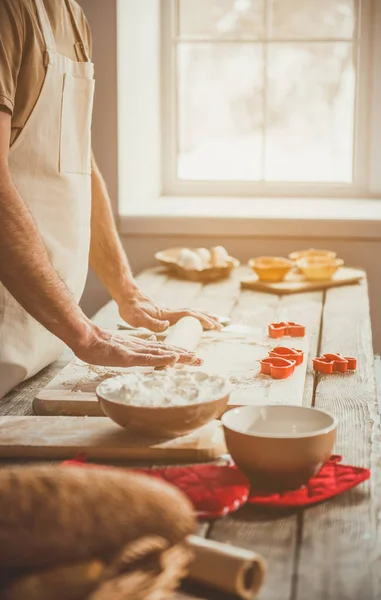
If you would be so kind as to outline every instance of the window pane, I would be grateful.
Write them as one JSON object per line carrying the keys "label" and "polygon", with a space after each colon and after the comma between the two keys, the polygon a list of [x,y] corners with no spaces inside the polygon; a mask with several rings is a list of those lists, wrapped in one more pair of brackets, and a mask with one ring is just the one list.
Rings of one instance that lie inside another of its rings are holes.
{"label": "window pane", "polygon": [[353,49],[351,43],[326,43],[270,44],[268,48],[268,106],[265,161],[265,179],[275,181],[331,181],[352,182],[353,129],[355,96],[355,75],[353,61]]}
{"label": "window pane", "polygon": [[263,113],[262,108],[263,48],[261,44],[217,44],[203,43],[191,44],[185,43],[178,46],[178,80],[179,138],[178,175],[179,179],[200,180],[257,180],[261,178]]}
{"label": "window pane", "polygon": [[255,38],[263,36],[264,31],[264,21],[263,8],[265,0],[179,0],[179,31],[180,35],[188,35],[197,37],[210,36],[221,38],[226,37],[236,37],[240,38],[245,37]]}
{"label": "window pane", "polygon": [[356,18],[356,11],[355,0],[268,0],[269,6],[269,21],[270,37],[274,39],[308,39],[321,38],[325,39],[350,38],[354,35]]}

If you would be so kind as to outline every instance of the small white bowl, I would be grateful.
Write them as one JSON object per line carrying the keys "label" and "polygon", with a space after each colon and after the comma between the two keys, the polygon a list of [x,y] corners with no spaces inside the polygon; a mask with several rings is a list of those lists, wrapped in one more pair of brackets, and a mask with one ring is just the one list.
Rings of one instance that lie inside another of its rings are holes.
{"label": "small white bowl", "polygon": [[299,488],[309,480],[331,456],[336,437],[337,421],[335,417],[326,412],[318,409],[289,405],[240,406],[227,412],[221,418],[223,424],[226,443],[229,451],[236,464],[249,478],[256,489],[279,492]]}

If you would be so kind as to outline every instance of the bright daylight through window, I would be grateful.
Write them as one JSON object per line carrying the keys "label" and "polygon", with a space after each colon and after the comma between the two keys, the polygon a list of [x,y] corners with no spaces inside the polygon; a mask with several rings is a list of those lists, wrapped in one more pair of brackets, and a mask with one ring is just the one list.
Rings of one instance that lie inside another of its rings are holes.
{"label": "bright daylight through window", "polygon": [[286,185],[306,183],[339,184],[349,189],[359,186],[365,171],[366,153],[363,148],[367,125],[366,99],[364,95],[366,73],[359,72],[367,59],[367,43],[362,38],[366,24],[357,0],[174,0],[164,2],[163,66],[165,78],[163,94],[164,112],[164,170],[172,192],[176,192],[176,184],[203,182],[243,182],[261,185],[263,189],[284,181]]}

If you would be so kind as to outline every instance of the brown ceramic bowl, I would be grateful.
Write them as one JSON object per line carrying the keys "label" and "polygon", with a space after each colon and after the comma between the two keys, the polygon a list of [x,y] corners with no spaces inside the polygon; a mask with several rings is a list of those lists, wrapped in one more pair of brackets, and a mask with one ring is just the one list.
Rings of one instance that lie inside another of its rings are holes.
{"label": "brown ceramic bowl", "polygon": [[250,260],[248,264],[251,269],[255,272],[261,281],[274,282],[282,281],[294,266],[294,262],[286,258],[280,257],[261,256]]}
{"label": "brown ceramic bowl", "polygon": [[226,408],[230,394],[230,385],[227,380],[222,397],[213,398],[209,401],[201,402],[195,402],[191,404],[171,406],[140,406],[138,398],[134,404],[125,404],[113,399],[105,397],[102,393],[102,383],[97,386],[96,393],[103,412],[118,425],[139,435],[156,439],[169,439],[184,435],[197,429],[214,419],[219,418]]}
{"label": "brown ceramic bowl", "polygon": [[222,416],[225,438],[228,449],[237,466],[247,475],[255,488],[266,491],[280,492],[299,488],[307,482],[331,456],[336,437],[337,423],[336,418],[323,411],[312,408],[288,405],[242,406],[227,412]]}

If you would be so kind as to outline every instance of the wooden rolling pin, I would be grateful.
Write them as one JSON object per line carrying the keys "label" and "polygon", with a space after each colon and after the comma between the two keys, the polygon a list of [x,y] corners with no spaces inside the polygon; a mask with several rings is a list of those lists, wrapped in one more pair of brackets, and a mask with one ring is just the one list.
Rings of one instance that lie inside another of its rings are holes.
{"label": "wooden rolling pin", "polygon": [[189,578],[225,592],[232,594],[244,600],[252,599],[258,592],[264,582],[265,572],[265,564],[261,556],[251,551],[195,536],[188,536],[187,540],[194,554],[194,558],[189,569]]}
{"label": "wooden rolling pin", "polygon": [[168,334],[165,340],[166,344],[179,347],[189,351],[194,351],[201,340],[203,329],[199,320],[193,317],[189,316],[181,319],[176,323]]}
{"label": "wooden rolling pin", "polygon": [[[188,568],[188,579],[202,583],[219,590],[230,593],[243,600],[252,600],[259,590],[264,580],[265,570],[263,559],[253,552],[193,536],[188,536],[187,543],[193,554],[193,558]],[[110,567],[98,559],[77,564],[60,565],[35,571],[28,571],[21,575],[4,592],[0,592],[1,600],[19,600],[23,598],[30,600],[64,600],[76,598],[88,598],[88,594],[103,583],[111,574]],[[189,560],[188,554],[186,559],[185,563]],[[143,572],[139,577],[145,577]],[[172,564],[175,557],[171,557]]]}

